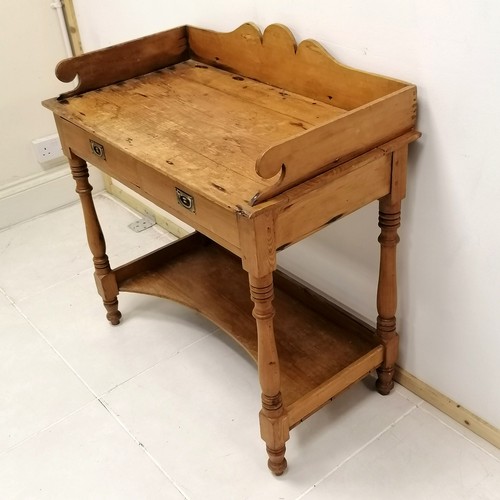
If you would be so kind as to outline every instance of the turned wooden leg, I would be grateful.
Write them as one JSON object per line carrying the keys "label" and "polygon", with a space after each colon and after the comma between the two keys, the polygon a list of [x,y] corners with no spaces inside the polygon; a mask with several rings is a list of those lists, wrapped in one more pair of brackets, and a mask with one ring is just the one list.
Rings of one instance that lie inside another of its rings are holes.
{"label": "turned wooden leg", "polygon": [[93,188],[88,181],[89,174],[86,162],[80,158],[75,156],[69,159],[72,175],[76,182],[76,191],[79,195],[83,211],[89,248],[92,252],[95,271],[94,274],[97,287],[99,293],[103,299],[103,303],[107,311],[107,318],[114,326],[120,322],[121,314],[118,308],[118,289],[114,275],[111,270],[106,252],[106,247],[104,238],[97,215],[91,194]]}
{"label": "turned wooden leg", "polygon": [[273,296],[273,283],[272,274],[259,278],[249,275],[251,296],[254,303],[253,315],[256,320],[258,337],[258,367],[259,377],[262,393],[262,407],[259,416],[262,439],[266,442],[266,447],[269,458],[268,467],[276,475],[280,475],[285,471],[287,464],[285,457],[285,443],[289,437],[289,428],[281,397],[280,386],[280,371],[273,326],[274,309],[272,304]]}
{"label": "turned wooden leg", "polygon": [[378,239],[381,246],[380,251],[380,263],[377,299],[378,316],[377,321],[377,334],[385,348],[384,362],[378,369],[378,379],[376,385],[378,392],[383,395],[389,394],[394,385],[393,378],[395,365],[398,353],[398,336],[396,332],[397,286],[396,261],[396,248],[399,238],[397,231],[400,225],[400,201],[392,202],[388,196],[379,201],[379,225],[381,233]]}

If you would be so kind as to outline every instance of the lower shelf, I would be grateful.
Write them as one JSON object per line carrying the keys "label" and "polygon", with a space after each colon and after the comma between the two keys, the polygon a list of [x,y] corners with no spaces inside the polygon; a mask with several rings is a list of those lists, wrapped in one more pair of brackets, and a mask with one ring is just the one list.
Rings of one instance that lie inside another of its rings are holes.
{"label": "lower shelf", "polygon": [[[383,359],[383,350],[372,329],[281,272],[276,272],[274,277],[276,314],[274,319],[275,333],[280,364],[283,401],[288,413],[290,427],[294,426],[342,391],[380,365]],[[240,343],[253,359],[257,359],[257,342],[256,325],[251,313],[253,306],[249,295],[248,277],[239,259],[201,235],[194,234],[115,270],[120,291],[144,293],[174,300],[197,310]]]}

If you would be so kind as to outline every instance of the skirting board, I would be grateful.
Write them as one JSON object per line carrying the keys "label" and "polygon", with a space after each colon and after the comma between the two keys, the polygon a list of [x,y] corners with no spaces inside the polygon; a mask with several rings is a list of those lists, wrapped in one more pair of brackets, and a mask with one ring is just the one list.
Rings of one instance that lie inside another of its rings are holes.
{"label": "skirting board", "polygon": [[395,380],[404,387],[418,396],[451,418],[498,448],[500,448],[500,430],[482,419],[457,403],[420,380],[400,367],[396,365]]}
{"label": "skirting board", "polygon": [[[400,384],[459,423],[495,446],[500,448],[500,431],[491,425],[428,385],[418,379],[397,365],[394,379]],[[144,200],[145,204],[133,193],[120,185],[105,175],[106,190],[142,214],[155,217],[158,224],[171,233],[179,237],[183,237],[190,232],[190,228],[176,218],[165,212],[155,209],[154,205]]]}
{"label": "skirting board", "polygon": [[175,236],[181,238],[189,234],[195,230],[172,215],[161,209],[120,183],[106,175],[104,176],[105,190],[136,211],[148,217],[155,219],[157,224]]}
{"label": "skirting board", "polygon": [[[25,178],[0,188],[0,230],[33,218],[50,211],[60,208],[77,200],[78,196],[75,191],[75,183],[71,176],[68,165],[67,165]],[[94,188],[94,193],[104,190],[104,184],[101,173],[89,166],[90,181]]]}

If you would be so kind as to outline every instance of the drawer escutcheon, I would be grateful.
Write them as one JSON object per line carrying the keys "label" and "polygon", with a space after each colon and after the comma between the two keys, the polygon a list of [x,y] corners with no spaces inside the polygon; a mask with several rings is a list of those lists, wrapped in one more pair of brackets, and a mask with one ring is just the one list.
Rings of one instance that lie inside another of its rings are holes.
{"label": "drawer escutcheon", "polygon": [[104,146],[92,140],[90,140],[90,144],[92,153],[98,157],[105,160],[106,158],[105,153]]}
{"label": "drawer escutcheon", "polygon": [[195,207],[195,203],[194,198],[190,195],[183,191],[178,188],[175,188],[178,203],[185,208],[194,213],[196,212]]}

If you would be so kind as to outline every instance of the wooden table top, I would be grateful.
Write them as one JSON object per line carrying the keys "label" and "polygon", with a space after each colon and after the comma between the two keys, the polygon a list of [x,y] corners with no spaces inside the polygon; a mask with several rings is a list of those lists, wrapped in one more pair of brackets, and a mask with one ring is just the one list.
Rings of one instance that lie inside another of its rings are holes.
{"label": "wooden table top", "polygon": [[157,71],[59,101],[54,99],[45,102],[54,112],[167,175],[188,189],[203,193],[214,201],[230,208],[248,204],[256,193],[275,183],[279,175],[269,179],[261,178],[255,171],[256,159],[275,143],[327,122],[345,113],[343,109],[192,60],[188,60]]}

